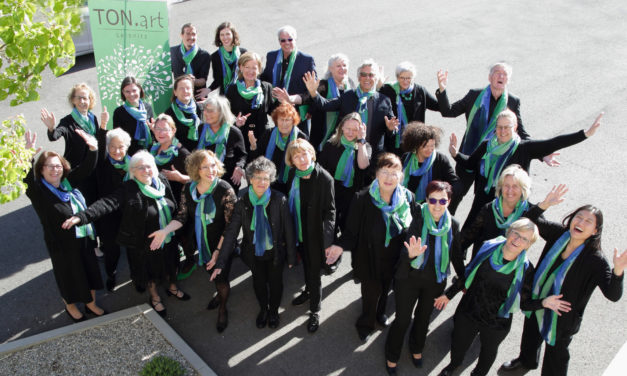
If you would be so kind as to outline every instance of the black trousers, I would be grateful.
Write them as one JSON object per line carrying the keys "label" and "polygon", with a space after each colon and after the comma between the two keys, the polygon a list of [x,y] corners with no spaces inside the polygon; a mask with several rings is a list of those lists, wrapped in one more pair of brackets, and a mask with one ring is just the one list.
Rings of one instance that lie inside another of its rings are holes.
{"label": "black trousers", "polygon": [[394,363],[398,362],[402,349],[402,345],[405,333],[411,321],[413,312],[413,323],[409,336],[409,346],[411,354],[421,354],[423,350],[429,325],[431,314],[434,308],[434,300],[441,295],[446,283],[439,283],[426,277],[423,271],[411,268],[407,278],[394,280],[394,290],[396,306],[396,317],[389,330],[385,346],[386,359]]}
{"label": "black trousers", "polygon": [[460,180],[457,186],[450,204],[448,210],[453,214],[454,214],[458,206],[473,184],[474,182],[474,173],[468,172],[458,164],[456,164],[455,169],[456,174]]}
{"label": "black trousers", "polygon": [[306,290],[309,294],[310,310],[313,313],[320,311],[321,295],[321,278],[320,271],[322,266],[323,252],[322,250],[317,250],[309,249],[302,244],[299,244],[298,251],[300,253],[303,263],[304,275]]}
{"label": "black trousers", "polygon": [[279,262],[276,266],[272,259],[268,260],[263,260],[255,256],[254,264],[252,269],[253,285],[256,297],[262,310],[269,308],[270,312],[277,312],[280,305],[283,291],[283,262]]}
{"label": "black trousers", "polygon": [[[535,314],[530,317],[525,319],[524,324],[519,358],[525,368],[534,369],[538,367],[542,343],[544,341],[540,333]],[[567,375],[570,356],[568,346],[572,340],[572,336],[557,338],[554,346],[546,345],[542,365],[542,375],[557,375],[555,376]]]}
{"label": "black trousers", "polygon": [[502,329],[493,329],[480,324],[473,320],[464,313],[457,310],[454,316],[454,327],[452,335],[451,356],[451,360],[450,364],[453,368],[457,368],[462,362],[467,351],[478,333],[481,344],[479,358],[476,366],[473,372],[473,376],[482,376],[488,373],[497,356],[498,348],[509,332],[510,328]]}
{"label": "black trousers", "polygon": [[362,312],[355,325],[373,331],[375,326],[376,317],[385,313],[386,309],[388,295],[391,289],[393,277],[392,273],[386,273],[378,279],[361,281],[362,305]]}

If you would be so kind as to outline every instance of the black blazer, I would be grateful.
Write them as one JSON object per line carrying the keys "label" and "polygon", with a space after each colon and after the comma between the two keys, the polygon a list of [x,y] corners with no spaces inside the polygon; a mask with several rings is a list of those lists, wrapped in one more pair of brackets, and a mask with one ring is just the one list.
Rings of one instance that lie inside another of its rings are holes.
{"label": "black blazer", "polygon": [[[190,64],[192,68],[194,77],[200,79],[207,79],[211,62],[211,57],[210,53],[200,47],[196,55]],[[171,47],[171,59],[172,71],[174,78],[176,78],[187,73],[185,70],[186,65],[183,59],[181,51],[181,44]]]}
{"label": "black blazer", "polygon": [[[373,148],[373,160],[376,155],[384,150],[384,137],[386,133],[390,133],[386,126],[384,116],[390,118],[394,116],[389,98],[376,92],[368,100],[367,104],[368,108],[367,141]],[[313,99],[313,103],[316,108],[325,111],[339,111],[339,119],[350,113],[357,112],[359,105],[358,97],[355,90],[347,90],[336,99],[328,100],[320,95],[316,95]]]}
{"label": "black blazer", "polygon": [[[315,63],[312,56],[298,51],[292,71],[289,86],[287,90],[289,94],[303,94],[307,92],[307,89],[302,79],[306,72],[315,72]],[[266,81],[272,84],[273,75],[272,72],[278,53],[282,53],[281,49],[267,52],[266,61],[266,66],[260,78],[264,81]],[[278,83],[277,81],[277,86],[279,86],[280,78]]]}
{"label": "black blazer", "polygon": [[[220,95],[225,95],[225,91],[223,85],[223,78],[222,63],[218,49],[211,55],[211,60],[212,72],[213,80],[211,84],[208,88],[212,91],[219,88]],[[237,61],[232,64],[231,69],[234,75],[237,65]],[[248,51],[244,48],[240,47],[240,53],[243,54]]]}
{"label": "black blazer", "polygon": [[[235,249],[237,242],[237,237],[241,228],[243,235],[241,246],[241,258],[248,267],[253,271],[255,263],[255,257],[254,233],[250,228],[254,212],[254,208],[248,197],[248,188],[241,191],[233,212],[230,223],[226,227],[223,244],[215,267],[222,270],[227,263],[230,255]],[[287,199],[282,193],[272,190],[270,200],[266,208],[267,214],[273,236],[273,249],[265,251],[263,258],[271,259],[275,265],[280,265],[287,258],[288,265],[294,265],[296,261],[296,255],[294,229],[288,207]]]}

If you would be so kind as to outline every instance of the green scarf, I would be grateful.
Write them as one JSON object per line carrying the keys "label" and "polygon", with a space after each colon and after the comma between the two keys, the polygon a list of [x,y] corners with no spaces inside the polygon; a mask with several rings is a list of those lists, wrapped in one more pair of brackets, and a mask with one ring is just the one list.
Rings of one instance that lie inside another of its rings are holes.
{"label": "green scarf", "polygon": [[[439,224],[435,222],[428,208],[428,204],[422,204],[421,210],[423,221],[421,236],[421,245],[428,245],[428,235],[435,236],[435,242],[434,257],[437,282],[440,283],[448,277],[450,255],[449,251],[452,239],[451,217],[448,211],[440,218]],[[416,269],[423,269],[429,257],[430,250],[428,247],[425,252],[411,261],[410,265]]]}
{"label": "green scarf", "polygon": [[334,178],[339,181],[342,181],[344,186],[348,188],[353,186],[354,174],[355,173],[354,168],[355,153],[357,146],[355,141],[348,141],[342,134],[341,139],[341,143],[344,147],[344,150],[336,167]]}
{"label": "green scarf", "polygon": [[226,155],[226,145],[230,132],[230,125],[224,122],[215,134],[212,129],[210,124],[205,123],[201,135],[197,148],[198,149],[205,149],[210,146],[215,145],[215,153],[218,158],[223,163]]}
{"label": "green scarf", "polygon": [[[157,178],[152,178],[152,185],[145,184],[134,178],[134,180],[137,184],[142,194],[149,198],[154,199],[157,205],[159,217],[159,221],[160,229],[164,229],[168,225],[172,218],[170,209],[165,198],[165,185]],[[169,232],[161,246],[170,242],[173,232]]]}
{"label": "green scarf", "polygon": [[489,193],[492,188],[495,187],[499,177],[507,162],[517,149],[521,139],[515,132],[511,140],[499,145],[497,136],[495,135],[488,141],[485,154],[484,154],[480,163],[480,171],[481,175],[488,179],[484,189],[484,193]]}
{"label": "green scarf", "polygon": [[375,179],[370,186],[369,193],[375,206],[381,210],[386,227],[385,246],[389,245],[391,238],[400,234],[402,230],[408,228],[412,219],[411,211],[409,203],[411,199],[411,194],[401,185],[397,186],[393,193],[389,205],[381,197],[379,187],[378,179]]}
{"label": "green scarf", "polygon": [[179,142],[175,136],[172,141],[170,146],[166,150],[159,152],[161,144],[157,142],[154,143],[149,152],[155,157],[155,162],[158,166],[162,166],[172,161],[179,153],[179,148],[178,146]]}
{"label": "green scarf", "polygon": [[219,180],[218,178],[215,178],[206,192],[201,195],[197,190],[198,182],[193,181],[190,185],[190,193],[193,200],[197,204],[195,212],[195,232],[197,247],[199,255],[198,265],[204,265],[210,261],[212,253],[207,236],[207,228],[214,221],[216,210],[215,202],[212,195]]}
{"label": "green scarf", "polygon": [[93,136],[95,135],[96,131],[95,118],[94,114],[90,111],[88,111],[87,115],[82,115],[75,107],[70,114],[77,124],[86,132]]}
{"label": "green scarf", "polygon": [[[187,137],[189,140],[196,141],[198,140],[198,127],[200,123],[200,120],[196,114],[196,103],[192,99],[189,105],[185,105],[181,103],[177,98],[174,102],[171,103],[171,107],[178,121],[185,126],[188,127],[188,133]],[[190,114],[193,118],[187,118],[183,112]]]}
{"label": "green scarf", "polygon": [[522,216],[522,214],[526,212],[528,208],[528,201],[520,199],[517,203],[515,208],[513,212],[506,218],[503,214],[503,210],[501,197],[498,197],[493,200],[492,205],[492,210],[494,217],[496,225],[499,229],[504,230],[508,228],[511,224]]}
{"label": "green scarf", "polygon": [[464,142],[460,148],[460,152],[467,155],[472,154],[479,144],[484,140],[491,138],[495,131],[497,117],[507,106],[508,91],[504,90],[492,113],[492,117],[488,117],[489,113],[490,100],[492,95],[491,88],[489,84],[478,96],[473,105],[467,121],[467,126],[464,137]]}
{"label": "green scarf", "polygon": [[298,236],[297,241],[301,243],[303,242],[302,229],[301,208],[300,185],[300,179],[311,174],[314,169],[315,163],[311,163],[311,164],[307,169],[303,171],[295,169],[295,175],[289,192],[289,196],[288,203],[291,213],[293,217],[296,230]]}
{"label": "green scarf", "polygon": [[183,60],[186,65],[184,73],[188,74],[192,74],[193,76],[193,70],[191,66],[191,62],[195,57],[199,49],[197,45],[198,44],[195,44],[191,47],[189,51],[186,50],[184,45],[185,44],[181,43],[180,48]]}
{"label": "green scarf", "polygon": [[232,68],[231,70],[231,65],[236,64],[240,56],[240,50],[238,46],[234,46],[231,52],[229,52],[222,46],[220,46],[219,51],[223,73],[223,88],[225,92],[228,86],[234,82],[234,76]]}
{"label": "green scarf", "polygon": [[253,243],[255,246],[255,256],[263,256],[266,250],[269,250],[273,248],[273,240],[271,228],[266,209],[269,203],[271,196],[271,190],[269,187],[260,198],[259,196],[258,198],[251,185],[249,185],[248,193],[248,197],[253,207],[254,211],[251,223],[250,230],[254,232]]}

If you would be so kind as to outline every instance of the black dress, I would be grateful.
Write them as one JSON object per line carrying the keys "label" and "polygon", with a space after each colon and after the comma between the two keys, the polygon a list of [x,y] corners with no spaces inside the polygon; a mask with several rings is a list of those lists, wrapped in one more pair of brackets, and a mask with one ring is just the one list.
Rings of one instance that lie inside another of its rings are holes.
{"label": "black dress", "polygon": [[[53,268],[53,273],[61,296],[67,304],[79,303],[88,303],[93,300],[90,290],[102,289],[103,285],[99,266],[94,251],[95,243],[88,238],[76,238],[75,228],[64,230],[61,226],[64,221],[73,215],[70,202],[63,202],[44,185],[39,177],[35,179],[33,170],[31,169],[24,181],[28,186],[26,192],[41,222],[44,234],[44,239],[49,253]],[[71,171],[67,178],[72,186],[92,173],[97,161],[97,151],[88,151],[85,160],[76,168]]]}
{"label": "black dress", "polygon": [[[129,134],[131,138],[131,144],[128,149],[127,153],[130,157],[139,150],[148,148],[139,145],[138,141],[134,139],[137,126],[137,120],[134,119],[122,105],[116,108],[113,114],[113,128],[121,128]],[[147,113],[147,122],[154,118],[154,113],[150,104],[142,100]],[[151,136],[154,141],[154,135],[151,135]]]}

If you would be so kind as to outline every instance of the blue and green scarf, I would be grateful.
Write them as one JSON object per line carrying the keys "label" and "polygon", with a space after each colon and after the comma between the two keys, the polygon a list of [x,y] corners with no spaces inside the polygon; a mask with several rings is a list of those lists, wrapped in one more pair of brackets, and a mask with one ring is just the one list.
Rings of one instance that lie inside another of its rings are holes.
{"label": "blue and green scarf", "polygon": [[195,44],[191,47],[189,51],[186,50],[184,45],[185,44],[181,43],[180,48],[183,60],[186,65],[184,72],[184,73],[193,75],[194,73],[192,68],[191,65],[192,60],[194,59],[199,49],[197,45],[198,44]]}
{"label": "blue and green scarf", "polygon": [[435,222],[428,208],[428,204],[423,204],[421,208],[423,223],[421,234],[421,245],[427,245],[426,251],[411,261],[410,265],[415,269],[424,269],[431,251],[428,246],[428,235],[435,236],[434,258],[437,281],[439,283],[446,280],[449,272],[450,249],[453,237],[452,234],[452,219],[447,209],[444,214],[440,219],[438,224]]}
{"label": "blue and green scarf", "polygon": [[396,98],[397,116],[399,123],[399,128],[395,136],[395,148],[400,148],[402,134],[408,123],[408,119],[407,117],[406,110],[403,103],[403,99],[408,101],[412,99],[414,87],[414,82],[405,90],[401,90],[398,82],[395,82],[392,86],[396,94]]}
{"label": "blue and green scarf", "polygon": [[473,154],[472,153],[482,141],[489,139],[494,135],[496,126],[496,119],[498,115],[507,108],[508,91],[504,90],[495,107],[491,117],[489,115],[490,100],[492,95],[490,85],[489,85],[479,94],[472,107],[467,122],[467,126],[464,137],[464,143],[460,148],[460,152],[467,155]]}
{"label": "blue and green scarf", "polygon": [[517,220],[528,210],[529,206],[528,201],[521,198],[517,203],[515,208],[513,212],[506,218],[503,214],[502,202],[501,197],[498,197],[493,200],[492,205],[492,210],[494,217],[496,225],[499,229],[504,230],[508,228],[513,222]]}
{"label": "blue and green scarf", "polygon": [[178,156],[180,148],[178,147],[179,141],[175,136],[172,141],[170,146],[166,150],[159,152],[161,144],[157,142],[152,145],[150,152],[155,158],[155,163],[159,166],[163,166],[171,162],[174,158]]}
{"label": "blue and green scarf", "polygon": [[71,115],[75,122],[86,132],[93,136],[95,136],[97,125],[96,127],[95,120],[95,115],[90,111],[88,111],[87,115],[83,115],[75,108],[72,109]]}
{"label": "blue and green scarf", "polygon": [[257,197],[251,185],[249,186],[248,193],[248,197],[254,209],[250,230],[254,232],[253,243],[255,246],[255,256],[263,256],[266,250],[269,250],[273,248],[273,240],[271,228],[267,213],[267,207],[271,197],[271,190],[269,187],[261,197]]}
{"label": "blue and green scarf", "polygon": [[[172,102],[171,107],[175,115],[177,120],[182,124],[188,128],[188,133],[187,138],[192,141],[198,141],[198,127],[200,123],[200,120],[196,113],[197,109],[197,106],[194,100],[190,100],[190,103],[186,105],[176,99],[175,102]],[[191,116],[191,118],[186,117],[184,114]]]}
{"label": "blue and green scarf", "polygon": [[356,110],[360,115],[364,124],[368,125],[368,109],[367,102],[370,97],[375,94],[376,90],[374,88],[370,91],[366,92],[362,92],[360,85],[355,92],[358,99],[358,105]]}
{"label": "blue and green scarf", "polygon": [[[222,67],[223,81],[222,86],[225,92],[227,91],[228,87],[236,81],[237,75],[237,63],[239,58],[241,54],[239,46],[234,46],[231,52],[228,52],[222,45],[218,50],[221,62]],[[235,71],[231,68],[231,67],[235,67]]]}
{"label": "blue and green scarf", "polygon": [[261,80],[257,79],[254,86],[247,88],[244,80],[237,80],[236,85],[239,95],[243,98],[247,100],[252,100],[251,109],[258,109],[263,104],[264,100],[263,87],[262,89]]}
{"label": "blue and green scarf", "polygon": [[411,199],[411,195],[407,189],[400,185],[396,187],[393,193],[389,204],[382,199],[380,194],[379,183],[376,178],[370,185],[369,192],[373,203],[377,208],[381,210],[384,222],[386,226],[385,245],[387,247],[393,237],[398,236],[404,229],[408,228],[411,223],[412,218],[410,206]]}
{"label": "blue and green scarf", "polygon": [[[164,229],[172,219],[172,214],[165,198],[166,189],[165,186],[160,179],[153,177],[150,185],[145,184],[138,180],[134,179],[142,194],[147,197],[154,199],[157,205],[159,220],[159,225],[160,229]],[[163,243],[160,246],[160,248],[171,241],[172,235],[175,233],[171,232],[166,235]]]}
{"label": "blue and green scarf", "polygon": [[[339,115],[339,111],[327,111],[325,119],[325,132],[322,140],[318,148],[318,151],[322,151],[324,145],[330,138],[335,130],[337,123]],[[330,100],[332,99],[339,98],[340,94],[340,90],[332,77],[329,77],[328,81],[328,86],[326,98]],[[349,82],[347,78],[343,82],[344,90],[347,90],[349,87]]]}
{"label": "blue and green scarf", "polygon": [[288,144],[298,138],[298,127],[293,126],[292,130],[288,136],[282,137],[277,127],[275,126],[270,135],[267,147],[265,153],[266,158],[272,161],[275,150],[277,147],[283,152],[283,156],[280,158],[280,162],[278,168],[278,180],[282,183],[286,183],[288,179],[288,175],[291,168],[285,164],[284,153]]}
{"label": "blue and green scarf", "polygon": [[139,104],[138,107],[134,107],[127,101],[124,102],[123,106],[127,113],[136,120],[136,127],[135,132],[133,137],[138,143],[141,147],[146,148],[152,144],[152,140],[150,128],[148,127],[147,120],[147,111],[145,105],[142,100],[139,100]]}
{"label": "blue and green scarf", "polygon": [[514,133],[512,139],[505,143],[499,145],[497,137],[495,134],[487,143],[486,151],[480,163],[480,174],[488,180],[484,189],[484,193],[489,193],[491,189],[495,187],[502,171],[511,157],[517,149],[521,140],[518,134]]}
{"label": "blue and green scarf", "polygon": [[126,173],[123,179],[123,181],[125,181],[129,180],[130,176],[128,172],[129,171],[129,167],[130,157],[127,155],[124,156],[123,161],[118,161],[112,158],[111,156],[107,154],[107,157],[109,161],[113,166],[115,169],[119,169],[124,171]]}
{"label": "blue and green scarf", "polygon": [[342,135],[340,140],[341,144],[344,148],[344,150],[340,158],[335,170],[334,179],[342,182],[343,186],[348,188],[353,186],[353,183],[355,171],[354,167],[355,155],[357,148],[356,141],[349,141]]}
{"label": "blue and green scarf", "polygon": [[311,163],[307,169],[303,171],[295,169],[295,174],[289,193],[288,203],[290,211],[293,217],[294,222],[297,236],[297,243],[303,243],[302,228],[301,208],[300,185],[300,178],[310,175],[313,171],[316,163]]}
{"label": "blue and green scarf", "polygon": [[408,187],[410,176],[417,176],[421,177],[415,192],[415,198],[418,203],[424,202],[426,197],[426,187],[432,180],[433,166],[436,156],[437,151],[434,150],[432,154],[421,165],[415,153],[409,153],[404,162],[405,166],[403,171],[404,173],[403,186]]}
{"label": "blue and green scarf", "polygon": [[[294,65],[298,51],[295,48],[291,53],[289,59],[288,66],[286,72],[281,72],[282,68],[283,57],[283,53],[280,48],[277,52],[277,57],[274,64],[272,72],[272,87],[280,87],[289,90],[289,86]],[[281,86],[281,78],[283,78],[283,83]]]}
{"label": "blue and green scarf", "polygon": [[206,192],[201,195],[197,190],[198,182],[193,181],[190,185],[190,192],[192,199],[196,202],[195,219],[195,234],[197,247],[199,254],[198,265],[204,265],[210,261],[212,253],[208,239],[208,233],[207,229],[210,224],[212,224],[216,213],[216,206],[212,195],[219,180],[218,178],[215,178]]}
{"label": "blue and green scarf", "polygon": [[215,145],[215,153],[219,160],[223,162],[225,158],[226,154],[226,144],[229,136],[230,130],[230,125],[224,122],[215,134],[211,128],[211,124],[205,123],[203,127],[197,149],[201,150],[209,147]]}
{"label": "blue and green scarf", "polygon": [[[62,180],[58,189],[42,178],[41,181],[45,187],[46,187],[58,198],[63,202],[69,202],[72,210],[72,214],[75,215],[80,212],[86,210],[87,207],[82,193],[77,189],[72,188],[71,185],[67,179]],[[75,230],[76,238],[90,237],[93,241],[95,238],[95,231],[92,223],[79,226],[75,226]]]}

